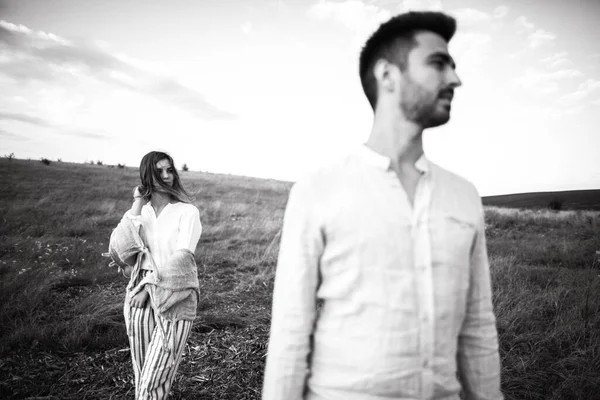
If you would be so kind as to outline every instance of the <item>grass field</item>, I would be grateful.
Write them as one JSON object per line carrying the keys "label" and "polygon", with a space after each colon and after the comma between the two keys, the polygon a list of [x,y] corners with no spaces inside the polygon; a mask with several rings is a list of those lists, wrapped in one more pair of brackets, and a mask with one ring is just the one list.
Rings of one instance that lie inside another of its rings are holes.
{"label": "grass field", "polygon": [[[103,257],[111,231],[131,204],[130,191],[137,182],[137,169],[105,166],[1,159],[2,188],[0,199],[0,398],[29,399],[133,399],[132,373],[121,310],[126,279],[107,266],[109,261]],[[584,211],[523,210],[486,207],[486,223],[502,361],[502,386],[507,399],[594,399],[600,392],[600,297],[600,212]],[[279,241],[279,232],[290,183],[195,172],[181,173],[186,187],[195,194],[204,229],[196,254],[202,293],[198,317],[172,392],[172,399],[259,399],[268,334],[273,276]]]}

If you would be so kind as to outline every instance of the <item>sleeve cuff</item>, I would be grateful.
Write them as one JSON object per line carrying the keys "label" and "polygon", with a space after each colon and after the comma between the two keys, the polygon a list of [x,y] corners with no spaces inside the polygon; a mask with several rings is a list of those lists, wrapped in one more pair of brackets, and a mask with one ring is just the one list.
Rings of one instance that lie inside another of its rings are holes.
{"label": "sleeve cuff", "polygon": [[141,214],[136,216],[136,215],[131,214],[131,210],[129,210],[124,214],[124,218],[126,218],[133,222],[134,226],[137,227],[141,226],[142,224],[142,218]]}

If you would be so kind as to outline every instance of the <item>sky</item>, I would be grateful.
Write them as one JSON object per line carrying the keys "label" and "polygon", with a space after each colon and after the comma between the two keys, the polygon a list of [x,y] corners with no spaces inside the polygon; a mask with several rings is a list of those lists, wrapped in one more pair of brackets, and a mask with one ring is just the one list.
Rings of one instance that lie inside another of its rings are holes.
{"label": "sky", "polygon": [[455,93],[450,122],[424,132],[425,153],[430,160],[473,181],[481,195],[600,188],[600,25],[600,2],[595,0],[514,0],[498,1],[476,0],[167,0],[0,0],[0,157],[14,152],[15,157],[83,162],[95,161],[136,166],[147,151],[162,150],[172,155],[178,168],[185,163],[190,169],[293,181],[366,142],[374,116],[359,83],[358,58],[362,45],[378,25],[394,15],[409,10],[439,10],[456,17],[459,30],[448,46],[463,84]]}

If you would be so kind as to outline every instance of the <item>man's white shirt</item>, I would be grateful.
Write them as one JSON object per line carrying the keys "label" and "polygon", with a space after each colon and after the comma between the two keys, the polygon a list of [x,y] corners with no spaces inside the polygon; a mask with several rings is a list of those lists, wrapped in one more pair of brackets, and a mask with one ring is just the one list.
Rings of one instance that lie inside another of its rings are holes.
{"label": "man's white shirt", "polygon": [[427,160],[424,154],[414,165],[421,173],[412,207],[389,159],[362,145],[357,151],[299,181],[292,187],[285,214],[273,298],[272,321],[263,389],[263,400],[300,400],[458,399],[461,388],[455,372],[460,369],[467,398],[501,399],[498,345],[484,232],[483,213],[480,197],[472,184]]}

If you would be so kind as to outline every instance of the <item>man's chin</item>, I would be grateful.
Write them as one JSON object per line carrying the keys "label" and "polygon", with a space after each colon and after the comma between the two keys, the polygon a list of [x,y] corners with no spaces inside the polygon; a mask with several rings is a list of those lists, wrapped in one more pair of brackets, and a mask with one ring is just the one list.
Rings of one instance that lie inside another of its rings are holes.
{"label": "man's chin", "polygon": [[424,128],[430,128],[439,126],[447,123],[450,119],[450,114],[449,109],[448,111],[440,112],[436,113],[428,118],[423,125]]}

